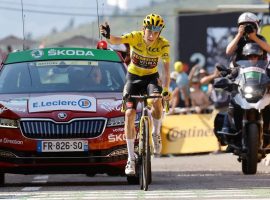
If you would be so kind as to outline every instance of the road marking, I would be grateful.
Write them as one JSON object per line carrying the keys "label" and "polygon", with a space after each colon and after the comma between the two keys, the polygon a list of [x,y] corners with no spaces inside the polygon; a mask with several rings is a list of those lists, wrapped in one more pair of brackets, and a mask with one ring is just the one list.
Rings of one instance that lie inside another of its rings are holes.
{"label": "road marking", "polygon": [[35,176],[34,179],[37,180],[45,180],[43,179],[48,180],[49,176],[48,175],[45,175],[41,176]]}
{"label": "road marking", "polygon": [[[40,176],[36,176],[32,179],[35,179],[31,182],[34,183],[47,183],[49,176],[47,175],[42,175]],[[41,187],[26,187],[21,190],[23,191],[37,191],[41,189]]]}
{"label": "road marking", "polygon": [[40,190],[41,187],[26,187],[21,190],[23,191],[35,191]]}
{"label": "road marking", "polygon": [[35,176],[33,181],[31,182],[34,183],[47,183],[49,176],[48,175],[45,175],[41,176]]}
{"label": "road marking", "polygon": [[253,188],[241,190],[242,189],[214,190],[177,190],[179,191],[171,190],[152,190],[148,191],[132,190],[121,190],[93,191],[38,191],[42,187],[26,187],[20,192],[8,193],[10,192],[0,192],[0,199],[10,199],[14,200],[16,199],[39,200],[61,200],[59,199],[71,200],[75,199],[82,200],[90,200],[94,199],[99,200],[106,199],[188,199],[192,200],[197,199],[240,199],[246,199],[250,200],[257,199],[264,200],[269,199],[270,195],[265,190],[269,191],[270,188],[258,189]]}

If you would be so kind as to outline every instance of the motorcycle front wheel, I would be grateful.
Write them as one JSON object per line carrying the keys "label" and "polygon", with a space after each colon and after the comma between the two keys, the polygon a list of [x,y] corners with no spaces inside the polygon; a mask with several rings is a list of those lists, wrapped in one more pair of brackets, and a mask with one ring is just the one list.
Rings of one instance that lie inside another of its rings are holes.
{"label": "motorcycle front wheel", "polygon": [[246,132],[246,141],[247,153],[245,157],[243,158],[242,163],[242,172],[247,175],[256,174],[257,170],[258,156],[259,135],[259,130],[257,125],[253,123],[248,125]]}

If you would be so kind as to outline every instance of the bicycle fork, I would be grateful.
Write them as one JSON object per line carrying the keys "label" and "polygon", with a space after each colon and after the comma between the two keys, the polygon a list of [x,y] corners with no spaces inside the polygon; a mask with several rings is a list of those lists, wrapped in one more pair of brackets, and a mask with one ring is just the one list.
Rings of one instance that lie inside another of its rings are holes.
{"label": "bicycle fork", "polygon": [[[152,137],[152,124],[151,119],[148,112],[149,111],[148,108],[144,108],[143,113],[140,120],[139,135],[139,155],[143,155],[141,154],[145,152],[145,146],[143,145],[145,141],[143,141],[144,135],[143,135],[144,133],[143,128],[145,124],[146,123],[148,127],[148,133],[150,149],[151,154],[153,154],[153,150]],[[147,135],[146,136],[147,138]]]}

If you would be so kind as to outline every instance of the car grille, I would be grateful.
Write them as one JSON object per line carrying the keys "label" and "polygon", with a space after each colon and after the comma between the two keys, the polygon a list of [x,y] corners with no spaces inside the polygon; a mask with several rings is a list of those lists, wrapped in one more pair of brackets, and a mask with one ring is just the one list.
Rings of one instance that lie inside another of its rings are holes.
{"label": "car grille", "polygon": [[25,137],[32,138],[46,139],[69,138],[92,138],[100,136],[103,132],[105,128],[106,120],[105,118],[100,119],[95,118],[91,119],[78,119],[63,123],[55,122],[53,120],[35,119],[31,120],[27,119],[28,120],[22,119],[20,122],[20,127],[22,132]]}

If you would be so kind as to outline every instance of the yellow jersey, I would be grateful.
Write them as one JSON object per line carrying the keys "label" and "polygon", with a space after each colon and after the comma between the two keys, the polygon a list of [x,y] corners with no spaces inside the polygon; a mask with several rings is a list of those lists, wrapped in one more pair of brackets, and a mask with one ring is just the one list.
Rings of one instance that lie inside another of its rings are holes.
{"label": "yellow jersey", "polygon": [[170,46],[168,40],[161,36],[151,45],[147,47],[143,39],[143,31],[134,31],[132,32],[121,36],[122,42],[123,43],[128,43],[130,46],[130,52],[131,62],[128,67],[128,72],[139,76],[143,76],[153,74],[158,72],[158,67],[157,67],[159,59],[161,58],[164,62],[170,62],[169,49]]}

